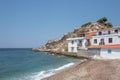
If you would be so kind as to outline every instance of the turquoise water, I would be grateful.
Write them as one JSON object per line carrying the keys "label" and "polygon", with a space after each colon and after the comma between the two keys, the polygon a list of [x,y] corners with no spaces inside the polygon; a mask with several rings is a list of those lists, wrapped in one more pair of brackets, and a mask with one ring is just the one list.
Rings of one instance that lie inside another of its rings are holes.
{"label": "turquoise water", "polygon": [[55,73],[54,72],[62,69],[66,67],[70,66],[74,64],[74,62],[78,61],[78,59],[71,58],[65,57],[61,57],[57,56],[59,57],[52,55],[48,55],[47,53],[41,52],[32,52],[31,49],[0,49],[0,80],[39,80],[43,78],[51,75]]}

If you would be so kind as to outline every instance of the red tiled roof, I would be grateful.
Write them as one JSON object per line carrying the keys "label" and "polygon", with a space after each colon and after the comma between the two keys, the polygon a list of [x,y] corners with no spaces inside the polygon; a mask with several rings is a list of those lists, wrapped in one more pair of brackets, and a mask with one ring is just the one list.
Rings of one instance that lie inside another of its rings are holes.
{"label": "red tiled roof", "polygon": [[120,50],[120,44],[116,44],[112,45],[94,45],[87,47],[90,48],[104,48],[108,49],[113,48],[119,48]]}
{"label": "red tiled roof", "polygon": [[115,44],[113,45],[101,45],[101,48],[120,48],[120,44]]}
{"label": "red tiled roof", "polygon": [[90,37],[94,36],[96,32],[91,32],[92,33],[88,33],[86,36],[86,37]]}

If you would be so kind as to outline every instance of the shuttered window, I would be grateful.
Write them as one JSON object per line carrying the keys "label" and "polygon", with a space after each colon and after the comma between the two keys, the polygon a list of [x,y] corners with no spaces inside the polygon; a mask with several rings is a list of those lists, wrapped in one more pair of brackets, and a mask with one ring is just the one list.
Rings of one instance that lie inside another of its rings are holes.
{"label": "shuttered window", "polygon": [[110,43],[112,43],[112,38],[109,38],[108,41]]}

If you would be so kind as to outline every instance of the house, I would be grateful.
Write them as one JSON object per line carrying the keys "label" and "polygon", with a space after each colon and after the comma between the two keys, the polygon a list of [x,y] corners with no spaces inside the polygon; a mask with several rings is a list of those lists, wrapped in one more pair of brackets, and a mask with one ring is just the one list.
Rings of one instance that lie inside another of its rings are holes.
{"label": "house", "polygon": [[90,50],[96,50],[97,49],[98,50],[101,57],[103,57],[107,58],[105,57],[110,58],[120,58],[120,28],[111,28],[103,30],[97,32],[95,36],[92,36],[91,44],[93,44],[87,48]]}
{"label": "house", "polygon": [[117,28],[110,28],[98,31],[99,32],[91,32],[85,35],[84,37],[70,38],[66,39],[68,40],[68,52],[78,52],[84,49],[85,50],[89,51],[88,54],[91,52],[93,52],[102,57],[105,57],[112,58],[110,57],[115,58],[120,57],[120,29],[119,27]]}
{"label": "house", "polygon": [[66,39],[68,40],[68,52],[77,52],[82,49],[85,50],[89,47],[88,46],[92,45],[91,44],[90,41],[91,43],[91,37],[97,32],[92,32],[87,34],[85,35],[87,36],[83,37],[70,38]]}
{"label": "house", "polygon": [[103,30],[97,32],[95,36],[92,36],[92,39],[91,42],[92,40],[91,44],[94,45],[105,45],[116,44],[120,44],[120,28],[112,28]]}
{"label": "house", "polygon": [[89,46],[89,50],[96,50],[97,48],[97,52],[98,51],[100,56],[104,58],[120,58],[120,44],[115,44],[113,45],[104,45],[94,46],[96,45],[92,46]]}
{"label": "house", "polygon": [[79,37],[75,38],[70,38],[66,39],[68,40],[68,52],[78,52],[78,48],[85,48],[85,44],[84,37]]}

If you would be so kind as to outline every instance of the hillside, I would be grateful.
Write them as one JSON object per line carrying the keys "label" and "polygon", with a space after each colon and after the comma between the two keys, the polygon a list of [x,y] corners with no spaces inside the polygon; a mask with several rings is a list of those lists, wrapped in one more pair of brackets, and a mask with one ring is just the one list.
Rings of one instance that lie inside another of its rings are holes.
{"label": "hillside", "polygon": [[99,23],[99,19],[97,22],[89,22],[84,24],[80,27],[76,29],[75,28],[73,32],[70,32],[57,39],[53,40],[49,40],[46,44],[41,47],[40,49],[48,50],[49,48],[49,50],[62,51],[67,51],[67,40],[65,39],[70,38],[79,37],[83,37],[90,32],[95,31],[101,30],[104,29],[111,27],[112,26],[106,25],[106,23],[105,22],[107,21],[101,23],[100,21]]}

